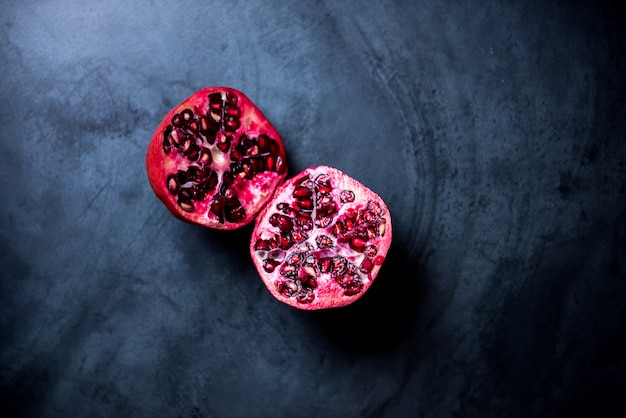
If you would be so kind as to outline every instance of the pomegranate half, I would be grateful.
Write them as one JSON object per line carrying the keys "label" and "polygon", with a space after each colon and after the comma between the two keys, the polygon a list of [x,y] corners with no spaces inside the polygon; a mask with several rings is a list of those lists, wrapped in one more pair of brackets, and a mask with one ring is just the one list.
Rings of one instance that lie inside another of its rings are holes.
{"label": "pomegranate half", "polygon": [[211,87],[198,91],[171,110],[159,124],[148,147],[146,158],[146,164],[149,181],[154,192],[172,214],[185,221],[216,229],[231,230],[250,223],[287,176],[287,163],[283,142],[276,130],[257,107],[240,91],[226,87]]}
{"label": "pomegranate half", "polygon": [[389,210],[381,198],[365,186],[337,169],[325,165],[306,169],[281,185],[270,202],[263,209],[257,218],[252,235],[250,252],[254,263],[268,290],[276,299],[299,309],[312,310],[342,307],[359,299],[373,283],[385,259],[392,241],[392,228]]}

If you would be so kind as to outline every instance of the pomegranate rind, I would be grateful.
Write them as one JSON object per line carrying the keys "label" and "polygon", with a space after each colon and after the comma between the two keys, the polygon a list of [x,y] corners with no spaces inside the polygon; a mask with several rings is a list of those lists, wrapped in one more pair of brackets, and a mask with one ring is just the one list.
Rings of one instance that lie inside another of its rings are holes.
{"label": "pomegranate rind", "polygon": [[[289,179],[277,189],[273,198],[261,211],[256,219],[250,243],[250,253],[254,264],[267,289],[277,300],[300,310],[319,310],[337,308],[351,304],[362,297],[373,284],[384,262],[392,241],[392,227],[389,209],[381,197],[358,181],[335,168],[327,166],[315,166],[307,169]],[[314,252],[324,252],[326,256],[342,255],[358,268],[363,259],[363,254],[350,250],[345,242],[339,246],[337,238],[333,237],[335,245],[328,249],[319,245],[332,236],[331,229],[336,225],[336,221],[344,219],[349,210],[357,211],[365,209],[372,202],[380,208],[379,225],[384,225],[384,233],[372,238],[366,244],[376,246],[375,255],[370,258],[371,262],[368,267],[368,272],[359,272],[362,288],[354,294],[350,294],[329,274],[317,274],[316,278],[317,284],[313,292],[314,298],[303,303],[295,297],[281,294],[281,284],[285,278],[280,271],[287,258],[295,253],[295,248],[299,245],[308,245],[315,248]],[[333,185],[332,193],[335,201],[339,201],[341,192],[347,190],[354,192],[354,201],[341,204],[332,222],[326,227],[311,229],[307,239],[285,251],[284,258],[271,273],[263,267],[268,251],[254,249],[258,242],[270,240],[280,233],[280,226],[271,225],[270,218],[280,212],[277,205],[287,203],[293,206],[294,191],[303,177],[308,176],[313,179],[322,174],[328,175]]]}
{"label": "pomegranate rind", "polygon": [[[258,213],[271,197],[276,189],[284,180],[287,174],[287,161],[283,141],[276,129],[253,102],[247,96],[237,89],[219,86],[205,88],[196,92],[169,111],[156,128],[146,151],[146,167],[149,183],[156,196],[175,217],[183,221],[213,229],[230,230],[242,227],[252,222]],[[208,96],[215,93],[234,94],[238,99],[238,107],[242,110],[241,125],[234,133],[239,137],[244,134],[252,138],[264,134],[275,140],[278,147],[276,155],[282,158],[280,170],[258,172],[250,179],[236,179],[232,187],[237,193],[240,201],[245,210],[245,217],[235,222],[221,220],[208,210],[210,198],[203,202],[196,202],[197,206],[193,212],[186,211],[177,203],[177,199],[167,188],[167,177],[176,173],[181,162],[164,151],[163,146],[163,134],[175,115],[186,109],[206,110],[208,103]]]}

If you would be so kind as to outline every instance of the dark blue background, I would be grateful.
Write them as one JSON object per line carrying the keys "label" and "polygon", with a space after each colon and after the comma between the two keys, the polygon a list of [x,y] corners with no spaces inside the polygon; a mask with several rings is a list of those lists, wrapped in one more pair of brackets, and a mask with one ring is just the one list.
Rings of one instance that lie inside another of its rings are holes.
{"label": "dark blue background", "polygon": [[[94,2],[29,0],[2,5],[0,16],[0,130],[2,150],[0,154],[0,416],[257,417],[470,417],[623,416],[626,388],[626,130],[624,13],[613,1],[478,1],[334,2],[268,1]],[[248,258],[249,227],[226,234],[184,224],[169,214],[149,189],[144,165],[147,143],[165,112],[199,88],[224,84],[244,91],[283,134],[292,174],[319,163],[336,166],[375,190],[389,203],[394,223],[394,244],[377,282],[360,302],[339,311],[299,312],[272,299]]]}

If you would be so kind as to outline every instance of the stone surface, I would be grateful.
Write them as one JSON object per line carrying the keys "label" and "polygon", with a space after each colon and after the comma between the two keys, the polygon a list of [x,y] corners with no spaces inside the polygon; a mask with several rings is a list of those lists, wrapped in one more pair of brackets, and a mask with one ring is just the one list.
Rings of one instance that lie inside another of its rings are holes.
{"label": "stone surface", "polygon": [[[4,3],[0,17],[0,107],[2,150],[0,160],[0,416],[254,417],[258,416],[351,417],[623,416],[626,388],[626,56],[624,14],[615,2],[494,1],[368,2],[178,2],[175,6],[152,2],[73,2],[56,0]],[[229,234],[205,230],[175,220],[151,193],[143,167],[147,144],[162,115],[196,90],[211,85],[230,85],[247,93],[284,136],[292,174],[319,163],[338,167],[379,193],[389,204],[394,222],[394,244],[377,282],[361,301],[340,311],[299,312],[274,300],[263,286],[248,256],[249,227]]]}

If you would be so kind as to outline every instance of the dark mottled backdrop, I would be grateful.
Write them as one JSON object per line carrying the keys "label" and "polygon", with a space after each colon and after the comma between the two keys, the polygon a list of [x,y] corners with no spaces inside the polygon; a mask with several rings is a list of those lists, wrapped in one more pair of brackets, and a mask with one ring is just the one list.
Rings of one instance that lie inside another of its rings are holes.
{"label": "dark mottled backdrop", "polygon": [[[617,1],[482,1],[326,2],[280,1],[197,2],[28,0],[1,4],[0,151],[0,415],[38,417],[486,417],[623,417],[626,391],[626,52],[623,12]],[[152,194],[145,175],[144,156],[150,136],[165,112],[196,90],[210,85],[230,85],[243,91],[264,111],[285,139],[292,174],[317,163],[337,166],[375,190],[389,203],[394,222],[394,245],[378,281],[361,301],[343,310],[318,313],[300,312],[276,302],[263,286],[247,254],[248,228],[230,234],[208,231],[175,220]]]}

